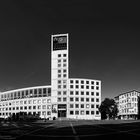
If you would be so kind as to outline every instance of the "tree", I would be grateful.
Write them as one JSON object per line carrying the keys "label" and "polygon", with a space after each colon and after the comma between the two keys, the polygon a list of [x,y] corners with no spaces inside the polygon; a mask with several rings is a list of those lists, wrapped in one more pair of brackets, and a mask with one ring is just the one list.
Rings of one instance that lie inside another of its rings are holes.
{"label": "tree", "polygon": [[101,119],[108,119],[106,118],[111,119],[115,119],[117,116],[118,110],[117,105],[114,100],[114,99],[105,98],[103,102],[102,100],[101,106],[100,104],[99,110],[101,114]]}

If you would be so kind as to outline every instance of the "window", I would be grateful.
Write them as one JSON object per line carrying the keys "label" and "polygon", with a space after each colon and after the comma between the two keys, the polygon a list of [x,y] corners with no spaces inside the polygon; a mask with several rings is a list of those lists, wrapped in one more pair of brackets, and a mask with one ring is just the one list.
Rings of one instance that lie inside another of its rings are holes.
{"label": "window", "polygon": [[63,77],[66,77],[68,75],[64,74],[63,73]]}
{"label": "window", "polygon": [[99,90],[99,87],[97,85],[96,90]]}
{"label": "window", "polygon": [[61,95],[61,91],[58,91],[58,95]]}
{"label": "window", "polygon": [[86,102],[89,102],[89,98],[86,98]]}
{"label": "window", "polygon": [[94,111],[91,111],[91,114],[94,115]]}
{"label": "window", "polygon": [[73,115],[75,113],[72,111],[70,111],[70,115]]}
{"label": "window", "polygon": [[66,98],[63,98],[64,103],[66,100]]}
{"label": "window", "polygon": [[94,96],[94,92],[91,92],[91,95]]}
{"label": "window", "polygon": [[70,104],[70,108],[73,108],[73,104]]}
{"label": "window", "polygon": [[75,115],[79,115],[79,111],[75,111]]}
{"label": "window", "polygon": [[96,102],[99,102],[99,100],[100,99],[96,98]]}
{"label": "window", "polygon": [[63,95],[66,95],[67,92],[65,91],[63,91]]}
{"label": "window", "polygon": [[86,104],[86,108],[89,108],[89,104]]}
{"label": "window", "polygon": [[66,64],[63,64],[63,67],[66,67]]}
{"label": "window", "polygon": [[82,84],[81,86],[82,90],[84,87]]}
{"label": "window", "polygon": [[99,85],[99,82],[96,82],[96,85]]}
{"label": "window", "polygon": [[96,111],[97,116],[99,113],[99,111]]}
{"label": "window", "polygon": [[91,81],[91,84],[94,85],[94,81]]}
{"label": "window", "polygon": [[58,84],[61,84],[61,80],[58,80]]}
{"label": "window", "polygon": [[70,83],[73,83],[73,80],[70,80]]}
{"label": "window", "polygon": [[86,81],[86,84],[89,84],[89,81]]}
{"label": "window", "polygon": [[58,63],[61,63],[61,59],[58,59]]}
{"label": "window", "polygon": [[70,101],[73,101],[73,98],[70,98]]}
{"label": "window", "polygon": [[94,108],[94,104],[91,104],[91,108]]}
{"label": "window", "polygon": [[86,95],[89,95],[89,92],[86,92]]}
{"label": "window", "polygon": [[73,95],[73,91],[70,91],[70,95]]}
{"label": "window", "polygon": [[99,92],[96,92],[96,96],[99,96]]}
{"label": "window", "polygon": [[62,88],[61,87],[61,85],[58,85],[58,89]]}
{"label": "window", "polygon": [[82,114],[80,115],[84,115],[84,111],[79,112]]}
{"label": "window", "polygon": [[94,89],[94,86],[91,86],[91,89]]}
{"label": "window", "polygon": [[99,105],[96,105],[96,108],[99,108]]}
{"label": "window", "polygon": [[94,98],[91,98],[91,102],[94,102]]}
{"label": "window", "polygon": [[84,84],[84,81],[82,79],[81,84]]}
{"label": "window", "polygon": [[70,85],[70,88],[73,88],[73,85]]}
{"label": "window", "polygon": [[86,86],[86,89],[89,89],[89,86]]}
{"label": "window", "polygon": [[63,88],[66,88],[66,85],[63,85]]}
{"label": "window", "polygon": [[25,106],[24,109],[27,110],[27,106]]}
{"label": "window", "polygon": [[89,115],[89,111],[86,111],[86,115]]}
{"label": "window", "polygon": [[66,62],[66,59],[64,59],[63,62]]}
{"label": "window", "polygon": [[61,54],[58,54],[58,57],[61,57]]}
{"label": "window", "polygon": [[79,108],[79,104],[75,104],[75,108]]}
{"label": "window", "polygon": [[63,73],[66,73],[68,71],[65,69],[64,68]]}
{"label": "window", "polygon": [[84,104],[81,104],[81,108],[84,108]]}
{"label": "window", "polygon": [[80,92],[76,91],[76,95],[79,95],[79,93]]}
{"label": "window", "polygon": [[31,106],[29,106],[29,110],[31,110]]}
{"label": "window", "polygon": [[58,98],[58,102],[61,102],[61,98]]}
{"label": "window", "polygon": [[76,84],[76,88],[79,88],[78,84],[77,86]]}
{"label": "window", "polygon": [[84,98],[81,98],[81,102],[84,102]]}
{"label": "window", "polygon": [[58,70],[58,73],[61,73],[61,70]]}
{"label": "window", "polygon": [[75,101],[79,101],[79,98],[75,98]]}
{"label": "window", "polygon": [[58,64],[58,67],[61,67],[61,64]]}
{"label": "window", "polygon": [[68,55],[64,54],[63,53],[63,57],[66,57]]}
{"label": "window", "polygon": [[58,74],[59,79],[61,76],[61,74]]}
{"label": "window", "polygon": [[45,109],[46,109],[46,105],[43,105],[42,108]]}
{"label": "window", "polygon": [[81,95],[84,95],[84,92],[82,90]]}
{"label": "window", "polygon": [[77,85],[79,82],[77,79],[76,81]]}
{"label": "window", "polygon": [[33,109],[36,109],[36,106],[33,106]]}

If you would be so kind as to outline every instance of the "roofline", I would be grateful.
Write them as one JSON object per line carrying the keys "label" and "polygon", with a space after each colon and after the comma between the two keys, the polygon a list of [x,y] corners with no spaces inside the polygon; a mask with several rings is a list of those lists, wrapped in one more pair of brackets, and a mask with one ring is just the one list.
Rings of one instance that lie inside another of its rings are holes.
{"label": "roofline", "polygon": [[0,92],[0,94],[2,94],[14,92],[26,90],[38,88],[44,88],[48,87],[49,88],[50,87],[51,89],[51,85],[47,85],[45,86],[41,86],[29,87],[17,89],[5,91],[4,92]]}
{"label": "roofline", "polygon": [[101,80],[92,79],[80,78],[69,78],[69,80],[89,80],[100,81],[101,83]]}
{"label": "roofline", "polygon": [[130,93],[131,92],[135,92],[133,91],[140,93],[140,91],[135,90],[131,90],[131,91],[124,92],[119,94],[120,95],[118,95],[113,98],[117,97],[116,98],[124,94]]}

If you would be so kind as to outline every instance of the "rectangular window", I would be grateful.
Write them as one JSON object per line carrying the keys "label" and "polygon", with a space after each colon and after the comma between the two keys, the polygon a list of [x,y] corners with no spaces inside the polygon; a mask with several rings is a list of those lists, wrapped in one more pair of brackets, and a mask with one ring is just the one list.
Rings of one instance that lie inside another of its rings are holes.
{"label": "rectangular window", "polygon": [[99,96],[99,92],[96,92],[96,96]]}
{"label": "rectangular window", "polygon": [[67,92],[65,91],[63,91],[63,95],[66,95]]}
{"label": "rectangular window", "polygon": [[86,102],[89,102],[89,98],[86,98]]}
{"label": "rectangular window", "polygon": [[84,98],[81,98],[81,102],[84,102]]}
{"label": "rectangular window", "polygon": [[84,104],[81,104],[81,108],[84,108]]}
{"label": "rectangular window", "polygon": [[58,98],[58,102],[61,102],[61,98]]}
{"label": "rectangular window", "polygon": [[73,80],[70,80],[70,83],[73,83]]}
{"label": "rectangular window", "polygon": [[72,111],[70,111],[70,115],[73,115],[75,113]]}
{"label": "rectangular window", "polygon": [[91,92],[91,95],[94,96],[94,92]]}
{"label": "rectangular window", "polygon": [[91,111],[91,115],[94,115],[94,111]]}
{"label": "rectangular window", "polygon": [[84,84],[84,81],[82,79],[81,84]]}
{"label": "rectangular window", "polygon": [[61,95],[61,91],[58,91],[58,95]]}
{"label": "rectangular window", "polygon": [[75,101],[79,101],[79,98],[75,98]]}
{"label": "rectangular window", "polygon": [[79,82],[77,79],[76,81],[77,85]]}
{"label": "rectangular window", "polygon": [[96,85],[99,85],[99,82],[96,82]]}
{"label": "rectangular window", "polygon": [[61,57],[61,54],[58,54],[58,57]]}
{"label": "rectangular window", "polygon": [[66,100],[66,98],[63,98],[64,103]]}
{"label": "rectangular window", "polygon": [[82,84],[81,86],[82,90],[84,87]]}
{"label": "rectangular window", "polygon": [[86,111],[86,115],[89,115],[89,111]]}
{"label": "rectangular window", "polygon": [[99,90],[99,87],[97,85],[96,90]]}
{"label": "rectangular window", "polygon": [[96,102],[99,102],[99,100],[100,99],[96,98]]}
{"label": "rectangular window", "polygon": [[94,102],[94,98],[91,98],[91,102]]}
{"label": "rectangular window", "polygon": [[68,55],[64,54],[63,53],[63,57],[66,57]]}
{"label": "rectangular window", "polygon": [[77,90],[75,94],[78,95],[79,95],[79,92]]}
{"label": "rectangular window", "polygon": [[79,108],[79,104],[75,104],[75,108]]}
{"label": "rectangular window", "polygon": [[58,63],[61,63],[61,59],[58,59]]}
{"label": "rectangular window", "polygon": [[89,84],[89,81],[86,81],[86,84]]}
{"label": "rectangular window", "polygon": [[73,101],[73,98],[70,98],[70,101]]}
{"label": "rectangular window", "polygon": [[84,92],[82,90],[81,95],[84,95]]}
{"label": "rectangular window", "polygon": [[86,95],[89,95],[89,92],[86,92]]}
{"label": "rectangular window", "polygon": [[94,85],[94,81],[91,81],[91,84]]}
{"label": "rectangular window", "polygon": [[93,105],[92,103],[91,108],[94,108],[94,104]]}
{"label": "rectangular window", "polygon": [[70,108],[73,108],[73,104],[70,104]]}
{"label": "rectangular window", "polygon": [[61,73],[61,70],[58,70],[58,73]]}
{"label": "rectangular window", "polygon": [[70,95],[73,95],[73,91],[70,91]]}
{"label": "rectangular window", "polygon": [[79,111],[75,111],[75,115],[79,115]]}

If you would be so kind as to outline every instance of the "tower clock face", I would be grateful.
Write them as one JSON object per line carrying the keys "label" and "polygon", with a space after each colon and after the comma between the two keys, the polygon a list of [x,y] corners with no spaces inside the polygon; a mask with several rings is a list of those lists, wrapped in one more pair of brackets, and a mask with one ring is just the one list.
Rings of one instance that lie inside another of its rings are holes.
{"label": "tower clock face", "polygon": [[55,36],[57,37],[53,37],[53,51],[60,50],[66,50],[67,48],[67,36]]}

